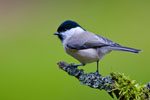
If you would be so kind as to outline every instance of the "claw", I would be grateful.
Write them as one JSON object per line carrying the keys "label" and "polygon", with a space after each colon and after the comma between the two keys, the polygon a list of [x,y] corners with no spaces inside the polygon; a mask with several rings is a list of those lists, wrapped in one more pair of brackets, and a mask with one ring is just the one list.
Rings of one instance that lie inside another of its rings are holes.
{"label": "claw", "polygon": [[95,74],[96,76],[100,75],[98,71],[96,71]]}
{"label": "claw", "polygon": [[76,65],[73,63],[71,63],[70,66],[77,68],[79,66],[84,66],[86,65],[82,63],[80,64],[76,64]]}

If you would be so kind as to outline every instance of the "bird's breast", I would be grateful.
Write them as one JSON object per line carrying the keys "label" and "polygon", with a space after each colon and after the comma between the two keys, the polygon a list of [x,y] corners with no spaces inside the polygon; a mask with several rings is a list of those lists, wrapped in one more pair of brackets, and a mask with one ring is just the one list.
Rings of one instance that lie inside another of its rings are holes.
{"label": "bird's breast", "polygon": [[66,47],[65,50],[68,54],[72,56],[78,60],[82,63],[89,63],[98,61],[100,58],[99,54],[98,53],[97,49],[92,48],[88,49],[79,50],[71,49]]}

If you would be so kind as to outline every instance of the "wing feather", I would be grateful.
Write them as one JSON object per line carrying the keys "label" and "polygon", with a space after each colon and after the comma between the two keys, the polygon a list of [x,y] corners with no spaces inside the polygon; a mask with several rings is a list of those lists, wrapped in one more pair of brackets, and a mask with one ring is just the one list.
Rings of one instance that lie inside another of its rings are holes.
{"label": "wing feather", "polygon": [[98,48],[106,46],[120,45],[106,38],[102,37],[98,35],[96,35],[90,32],[86,31],[84,32],[80,34],[76,34],[71,37],[67,40],[67,47],[71,48],[72,49],[76,49],[78,50],[83,49],[94,48]]}

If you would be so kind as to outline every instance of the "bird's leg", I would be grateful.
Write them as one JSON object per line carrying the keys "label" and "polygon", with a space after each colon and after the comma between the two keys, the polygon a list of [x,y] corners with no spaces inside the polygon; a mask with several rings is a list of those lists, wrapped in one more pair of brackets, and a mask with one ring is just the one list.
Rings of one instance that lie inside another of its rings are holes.
{"label": "bird's leg", "polygon": [[99,72],[99,59],[97,62],[97,66],[96,75],[100,75]]}
{"label": "bird's leg", "polygon": [[72,65],[72,66],[77,68],[79,66],[85,66],[86,64],[85,63],[81,63],[81,64]]}

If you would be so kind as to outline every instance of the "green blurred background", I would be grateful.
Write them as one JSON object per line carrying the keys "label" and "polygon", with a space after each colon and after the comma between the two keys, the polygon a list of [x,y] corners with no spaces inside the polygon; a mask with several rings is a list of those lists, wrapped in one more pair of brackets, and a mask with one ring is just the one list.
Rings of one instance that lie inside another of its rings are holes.
{"label": "green blurred background", "polygon": [[[82,85],[74,78],[69,76],[64,72],[58,68],[56,63],[60,61],[65,61],[69,63],[78,63],[78,61],[73,58],[65,53],[61,43],[57,37],[52,35],[57,29],[60,24],[64,21],[69,19],[77,22],[86,29],[90,31],[98,34],[108,38],[123,45],[144,50],[139,54],[135,54],[123,52],[119,52],[115,51],[105,56],[103,60],[101,60],[100,65],[100,73],[105,76],[112,72],[117,72],[124,73],[128,76],[140,83],[145,84],[150,80],[149,75],[150,69],[149,65],[150,63],[149,59],[150,51],[149,43],[150,43],[150,0],[80,0],[20,0],[0,0],[0,100],[69,100],[113,100],[105,91],[101,91],[87,87]],[[94,72],[96,69],[96,63],[91,63],[82,68],[87,72]]]}

